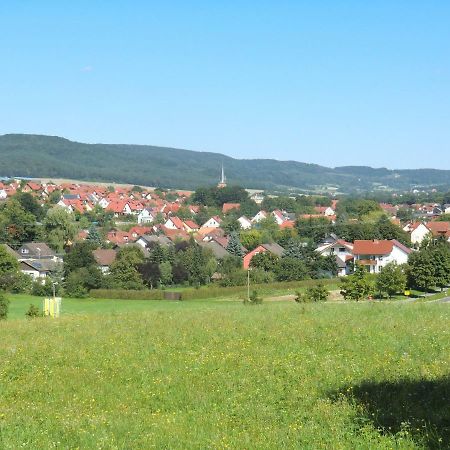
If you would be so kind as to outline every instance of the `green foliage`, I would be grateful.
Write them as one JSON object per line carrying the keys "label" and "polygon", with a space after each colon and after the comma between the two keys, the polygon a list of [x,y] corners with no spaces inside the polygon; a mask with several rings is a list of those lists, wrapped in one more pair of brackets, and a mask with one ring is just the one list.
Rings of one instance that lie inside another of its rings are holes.
{"label": "green foliage", "polygon": [[246,299],[245,303],[249,303],[251,305],[258,305],[262,304],[263,300],[262,297],[258,296],[258,294],[257,290],[253,290],[250,295],[248,299]]}
{"label": "green foliage", "polygon": [[429,290],[436,284],[435,275],[435,268],[432,254],[427,248],[410,254],[408,260],[408,281],[411,286],[423,290]]}
{"label": "green foliage", "polygon": [[125,247],[121,248],[117,255],[117,258],[111,266],[110,273],[108,277],[114,288],[131,289],[143,289],[144,285],[142,277],[137,268],[144,262],[144,256],[141,250],[137,247]]}
{"label": "green foliage", "polygon": [[9,305],[10,301],[9,300],[4,293],[0,292],[0,320],[6,320],[8,315]]}
{"label": "green foliage", "polygon": [[22,207],[26,212],[30,213],[34,216],[36,220],[42,219],[44,210],[32,194],[28,193],[20,192],[14,196],[14,200],[17,200]]}
{"label": "green foliage", "polygon": [[266,271],[274,271],[279,261],[279,258],[271,252],[265,251],[267,252],[262,252],[257,254],[253,256],[250,262],[250,267],[260,269]]}
{"label": "green foliage", "polygon": [[237,234],[237,233],[234,232],[229,235],[229,241],[226,249],[231,255],[236,257],[243,258],[244,254],[243,252],[241,243]]}
{"label": "green foliage", "polygon": [[14,275],[11,280],[11,284],[9,286],[9,290],[13,293],[29,293],[32,291],[33,281],[32,277],[30,275],[20,272],[22,271],[17,271]]}
{"label": "green foliage", "polygon": [[290,257],[284,257],[280,259],[280,260],[275,269],[275,273],[277,281],[290,281],[303,280],[309,278],[309,271],[307,267],[304,262],[298,259]]}
{"label": "green foliage", "polygon": [[261,231],[255,229],[251,229],[249,230],[241,231],[240,234],[240,241],[242,245],[243,246],[249,251],[253,250],[261,244],[263,243],[263,235]]}
{"label": "green foliage", "polygon": [[[51,281],[50,278],[46,277],[44,281],[40,279],[35,280],[32,285],[32,295],[42,297],[48,297],[52,295],[53,291],[53,286]],[[54,288],[58,289],[60,287],[58,286]]]}
{"label": "green foliage", "polygon": [[26,317],[30,319],[31,319],[42,316],[42,314],[40,310],[36,305],[32,304],[30,304],[29,308],[25,314]]}
{"label": "green foliage", "polygon": [[94,248],[98,248],[102,246],[103,242],[103,241],[99,232],[95,224],[91,224],[91,225],[88,232],[87,241],[93,244]]}
{"label": "green foliage", "polygon": [[38,235],[38,229],[36,223],[36,217],[29,212],[27,212],[17,200],[13,198],[0,207],[0,242],[5,243],[16,249],[24,242],[29,242],[35,240]]}
{"label": "green foliage", "polygon": [[327,300],[329,296],[329,292],[327,288],[322,284],[317,284],[315,285],[308,288],[307,288],[306,292],[306,296],[313,302],[322,302],[327,301]]}
{"label": "green foliage", "polygon": [[68,274],[73,271],[79,268],[96,266],[96,262],[92,252],[95,246],[91,241],[85,241],[83,242],[75,243],[67,254],[64,259],[64,265],[65,273]]}
{"label": "green foliage", "polygon": [[398,266],[395,262],[392,262],[383,267],[382,271],[377,275],[376,284],[376,290],[380,293],[380,297],[386,295],[390,298],[397,293],[402,293],[405,289],[407,280],[406,275],[402,266]]}
{"label": "green foliage", "polygon": [[368,298],[373,295],[375,288],[371,276],[363,266],[359,264],[356,264],[354,274],[341,278],[341,290],[340,292],[344,299],[358,301],[363,299]]}
{"label": "green foliage", "polygon": [[[215,185],[218,181],[221,163],[225,162],[225,169],[230,180],[250,188],[268,188],[280,186],[289,186],[309,189],[313,186],[324,186],[332,184],[339,187],[341,192],[351,192],[359,189],[370,191],[375,183],[406,190],[415,185],[449,185],[449,172],[444,170],[399,170],[373,169],[366,167],[340,167],[333,169],[299,162],[256,159],[251,161],[228,158],[224,161],[224,155],[152,146],[132,145],[93,145],[74,142],[57,137],[15,134],[0,136],[0,165],[5,173],[23,173],[25,160],[28,177],[55,177],[73,179],[106,181],[113,180],[119,183],[127,183],[188,189],[197,189],[200,179],[207,185]],[[128,155],[126,164],[123,163],[124,155]],[[98,168],[98,161],[102,161],[102,169]],[[401,176],[395,178],[394,173]]]}
{"label": "green foliage", "polygon": [[300,237],[310,239],[314,243],[318,243],[328,235],[332,230],[332,226],[330,220],[324,217],[319,217],[317,218],[301,218],[296,221],[296,228]]}
{"label": "green foliage", "polygon": [[165,285],[169,285],[171,284],[173,280],[172,267],[170,263],[171,262],[165,261],[159,264],[160,278],[162,284]]}
{"label": "green foliage", "polygon": [[338,215],[344,214],[350,218],[356,218],[360,219],[364,216],[368,215],[372,212],[381,211],[381,208],[378,202],[374,200],[363,199],[353,198],[348,198],[342,200],[338,203],[337,210]]}
{"label": "green foliage", "polygon": [[47,211],[47,213],[43,223],[46,236],[46,241],[52,248],[61,253],[68,244],[73,241],[77,231],[77,226],[75,220],[75,216],[64,208],[56,206]]}

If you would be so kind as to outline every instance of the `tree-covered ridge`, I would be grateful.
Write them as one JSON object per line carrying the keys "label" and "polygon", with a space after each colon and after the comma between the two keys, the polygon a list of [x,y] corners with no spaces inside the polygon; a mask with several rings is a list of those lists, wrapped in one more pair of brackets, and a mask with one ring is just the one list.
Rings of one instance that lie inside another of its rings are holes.
{"label": "tree-covered ridge", "polygon": [[[228,181],[232,184],[239,184],[249,188],[285,188],[289,187],[303,189],[323,188],[333,186],[344,192],[352,192],[356,190],[369,190],[377,186],[382,185],[397,189],[409,189],[413,186],[450,186],[450,171],[429,169],[403,170],[374,169],[367,167],[344,167],[332,168],[292,161],[281,161],[265,159],[244,160],[232,158],[221,154],[143,145],[84,144],[53,136],[9,134],[0,136],[0,164],[2,176],[61,178],[115,182],[187,189],[194,189],[199,185],[215,185],[219,178],[221,164],[225,166]],[[306,155],[299,153],[298,157],[302,159]]]}

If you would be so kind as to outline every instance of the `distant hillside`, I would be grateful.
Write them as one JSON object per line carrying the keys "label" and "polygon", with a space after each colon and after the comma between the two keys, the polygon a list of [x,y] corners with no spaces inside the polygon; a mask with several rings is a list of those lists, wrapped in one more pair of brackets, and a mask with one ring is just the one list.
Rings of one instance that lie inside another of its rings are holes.
{"label": "distant hillside", "polygon": [[249,188],[322,190],[328,187],[335,188],[342,192],[362,191],[385,187],[406,190],[416,186],[431,187],[429,186],[450,187],[450,171],[427,169],[391,171],[383,168],[379,169],[352,166],[332,168],[292,161],[280,161],[264,159],[244,160],[236,159],[220,154],[161,147],[138,145],[83,144],[58,137],[35,135],[7,134],[0,137],[0,176],[11,176],[80,179],[186,189],[193,189],[201,185],[217,184],[220,174],[220,168],[223,162],[229,184],[239,184]]}

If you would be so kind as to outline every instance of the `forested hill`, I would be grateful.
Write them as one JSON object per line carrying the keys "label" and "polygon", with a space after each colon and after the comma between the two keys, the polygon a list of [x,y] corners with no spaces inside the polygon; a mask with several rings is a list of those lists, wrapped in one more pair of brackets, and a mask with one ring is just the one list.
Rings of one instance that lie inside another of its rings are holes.
{"label": "forested hill", "polygon": [[58,137],[37,135],[7,134],[0,137],[0,175],[5,177],[60,178],[137,184],[184,189],[194,189],[200,185],[216,184],[220,176],[220,168],[223,163],[229,184],[239,184],[249,188],[281,188],[322,189],[333,186],[343,192],[349,192],[357,190],[370,190],[378,186],[385,186],[396,189],[409,189],[415,186],[429,187],[434,186],[449,188],[450,184],[450,171],[429,169],[403,170],[373,169],[369,167],[344,167],[332,168],[292,161],[281,161],[264,159],[244,160],[232,158],[221,154],[142,145],[83,144]]}

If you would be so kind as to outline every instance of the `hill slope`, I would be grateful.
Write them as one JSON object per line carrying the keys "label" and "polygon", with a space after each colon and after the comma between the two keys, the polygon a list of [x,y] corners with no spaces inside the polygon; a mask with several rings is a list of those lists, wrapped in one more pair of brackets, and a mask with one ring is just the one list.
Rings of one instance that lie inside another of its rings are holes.
{"label": "hill slope", "polygon": [[345,192],[360,190],[369,190],[381,185],[396,189],[409,189],[414,186],[450,186],[450,171],[427,169],[393,171],[386,169],[373,169],[369,167],[344,167],[332,168],[292,161],[281,161],[265,159],[244,160],[232,158],[221,154],[151,146],[133,145],[83,144],[58,137],[37,135],[7,134],[0,137],[0,176],[8,176],[62,178],[127,183],[176,188],[193,189],[201,185],[208,185],[217,183],[220,173],[220,165],[224,164],[229,183],[237,183],[249,188],[287,188],[314,189],[334,186]]}

